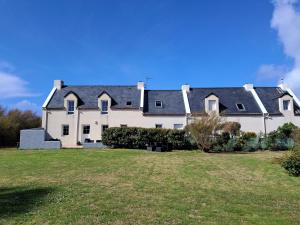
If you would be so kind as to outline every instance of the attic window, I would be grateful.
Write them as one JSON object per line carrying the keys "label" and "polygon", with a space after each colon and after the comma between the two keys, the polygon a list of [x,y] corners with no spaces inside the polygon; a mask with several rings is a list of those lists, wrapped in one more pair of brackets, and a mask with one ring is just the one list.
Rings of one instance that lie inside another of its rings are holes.
{"label": "attic window", "polygon": [[132,102],[131,101],[127,101],[126,104],[127,106],[131,106],[132,104]]}
{"label": "attic window", "polygon": [[162,101],[155,101],[155,107],[160,108],[162,108]]}
{"label": "attic window", "polygon": [[241,103],[237,103],[239,104],[236,104],[237,109],[240,111],[245,111],[245,106]]}

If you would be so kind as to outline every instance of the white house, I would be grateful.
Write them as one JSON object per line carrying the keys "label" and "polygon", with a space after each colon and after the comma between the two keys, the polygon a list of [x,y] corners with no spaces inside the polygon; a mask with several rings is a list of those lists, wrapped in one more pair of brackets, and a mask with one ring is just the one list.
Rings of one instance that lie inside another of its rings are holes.
{"label": "white house", "polygon": [[78,86],[67,86],[60,80],[55,80],[53,88],[43,105],[42,126],[51,138],[60,139],[63,147],[74,147],[87,140],[96,142],[101,140],[102,132],[109,127],[126,127],[167,128],[182,129],[190,122],[208,113],[213,112],[218,114],[226,121],[235,121],[241,123],[241,129],[245,131],[262,132],[270,132],[286,122],[291,122],[300,127],[300,102],[293,92],[285,84],[278,87],[255,87],[251,84],[247,84],[242,87],[214,88],[192,88],[188,85],[183,85],[181,90],[146,90],[143,82],[130,86],[106,86],[100,85]]}

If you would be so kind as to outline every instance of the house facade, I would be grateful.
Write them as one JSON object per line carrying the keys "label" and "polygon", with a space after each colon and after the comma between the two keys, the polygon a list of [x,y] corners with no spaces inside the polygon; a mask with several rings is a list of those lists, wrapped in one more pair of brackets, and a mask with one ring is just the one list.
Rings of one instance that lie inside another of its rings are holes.
{"label": "house facade", "polygon": [[51,139],[60,139],[63,147],[75,147],[79,144],[88,141],[100,143],[103,131],[109,127],[134,127],[157,128],[182,129],[189,123],[210,113],[216,113],[225,121],[235,121],[240,123],[242,131],[247,131],[267,133],[274,130],[279,126],[287,122],[291,122],[300,127],[300,103],[293,91],[283,84],[278,87],[255,87],[251,84],[247,84],[242,87],[226,88],[193,88],[188,85],[182,85],[181,90],[146,90],[143,82],[139,82],[135,85],[129,86],[106,86],[102,85],[78,86],[67,86],[60,80],[55,80],[53,88],[43,105],[42,126]]}

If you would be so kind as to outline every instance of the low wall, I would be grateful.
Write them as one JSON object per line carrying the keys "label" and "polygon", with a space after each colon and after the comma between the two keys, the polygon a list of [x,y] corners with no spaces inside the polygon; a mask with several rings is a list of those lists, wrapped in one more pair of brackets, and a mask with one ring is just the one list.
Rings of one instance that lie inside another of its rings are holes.
{"label": "low wall", "polygon": [[20,133],[20,142],[19,149],[25,149],[23,150],[34,149],[60,149],[61,147],[61,142],[59,141],[46,141],[46,134],[45,130],[41,128],[36,128],[38,129],[31,129],[21,130]]}

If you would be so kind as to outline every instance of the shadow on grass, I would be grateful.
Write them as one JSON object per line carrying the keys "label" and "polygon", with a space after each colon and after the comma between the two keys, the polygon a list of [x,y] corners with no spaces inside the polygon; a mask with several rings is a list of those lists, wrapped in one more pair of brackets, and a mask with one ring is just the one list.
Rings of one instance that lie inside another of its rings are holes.
{"label": "shadow on grass", "polygon": [[44,204],[46,200],[47,195],[55,191],[53,188],[46,187],[30,188],[23,187],[5,188],[0,188],[0,217],[7,217],[14,216],[18,214],[23,214],[27,213]]}

